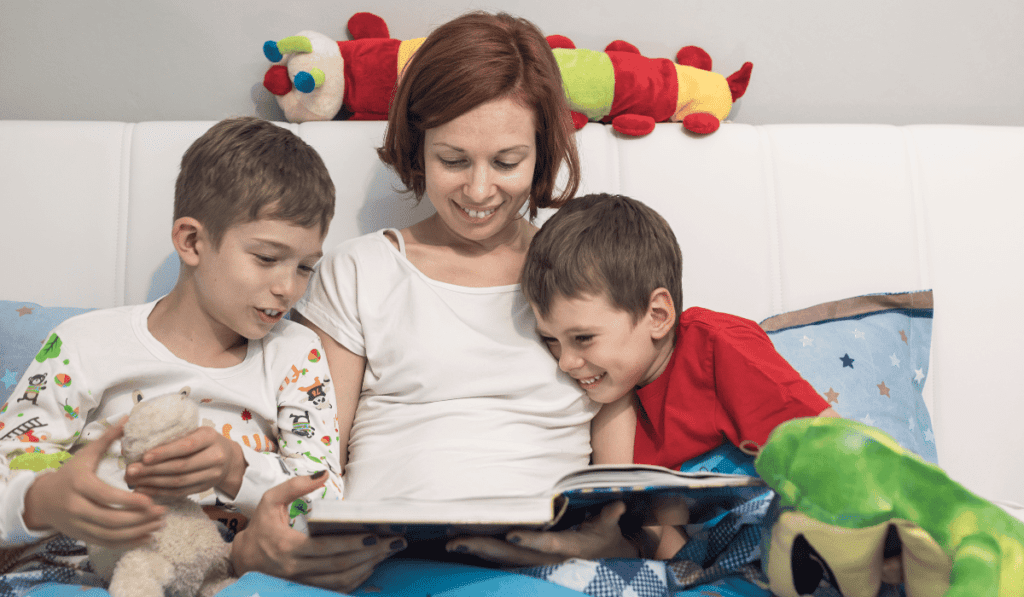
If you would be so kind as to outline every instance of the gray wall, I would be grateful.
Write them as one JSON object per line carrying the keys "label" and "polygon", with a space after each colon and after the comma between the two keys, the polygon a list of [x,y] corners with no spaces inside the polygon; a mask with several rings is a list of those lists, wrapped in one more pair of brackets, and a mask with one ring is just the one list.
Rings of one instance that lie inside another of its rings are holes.
{"label": "gray wall", "polygon": [[337,39],[347,39],[345,23],[354,12],[371,11],[386,19],[393,38],[423,37],[435,26],[468,9],[505,10],[535,21],[545,33],[569,35],[579,47],[599,50],[615,38],[633,42],[647,56],[672,58],[682,45],[700,45],[712,55],[716,71],[728,75],[749,59],[755,65],[748,93],[734,108],[731,120],[746,123],[947,123],[1024,125],[1024,3],[1020,0],[862,0],[855,2],[813,0],[508,0],[504,2],[457,0],[363,0],[0,0],[0,119],[161,120],[215,120],[232,115],[253,114],[281,120],[282,114],[260,83],[269,64],[261,54],[262,43],[310,28]]}

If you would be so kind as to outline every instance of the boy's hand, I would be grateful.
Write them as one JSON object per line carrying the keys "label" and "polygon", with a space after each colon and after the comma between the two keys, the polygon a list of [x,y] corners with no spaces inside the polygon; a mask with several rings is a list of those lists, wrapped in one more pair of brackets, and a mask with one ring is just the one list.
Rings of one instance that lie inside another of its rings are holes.
{"label": "boy's hand", "polygon": [[404,539],[397,537],[381,537],[365,533],[312,538],[289,527],[289,507],[294,500],[319,488],[327,480],[324,474],[320,479],[304,476],[293,478],[272,488],[265,493],[247,527],[236,536],[232,544],[231,558],[237,576],[255,570],[271,575],[347,593],[359,586],[371,575],[377,564],[406,546]]}
{"label": "boy's hand", "polygon": [[514,531],[509,533],[505,541],[490,537],[462,537],[450,541],[446,547],[449,552],[468,553],[489,561],[506,565],[527,566],[554,564],[573,558],[593,559],[610,557],[633,558],[638,557],[638,549],[623,536],[618,521],[625,512],[625,503],[618,501],[606,505],[598,516],[585,522],[577,529],[554,532]]}
{"label": "boy's hand", "polygon": [[201,427],[183,438],[154,448],[146,453],[141,461],[127,466],[125,478],[126,483],[137,491],[152,496],[184,496],[200,493],[214,487],[234,498],[241,486],[246,466],[241,446],[206,426]]}
{"label": "boy's hand", "polygon": [[150,497],[110,486],[96,475],[97,466],[113,441],[122,435],[125,419],[108,429],[96,440],[86,445],[54,472],[38,476],[26,493],[24,519],[27,528],[36,531],[52,529],[79,540],[109,547],[135,547],[147,543],[151,534],[163,526],[162,518],[167,508],[155,504]]}

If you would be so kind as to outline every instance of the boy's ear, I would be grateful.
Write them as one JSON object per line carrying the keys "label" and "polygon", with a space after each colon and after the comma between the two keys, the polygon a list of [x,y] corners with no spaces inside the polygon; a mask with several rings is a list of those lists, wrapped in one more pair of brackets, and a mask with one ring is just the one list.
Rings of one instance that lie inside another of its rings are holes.
{"label": "boy's ear", "polygon": [[193,217],[183,217],[174,221],[172,228],[172,243],[182,262],[193,267],[197,266],[199,262],[199,252],[197,247],[205,236],[202,224]]}
{"label": "boy's ear", "polygon": [[652,339],[659,340],[664,337],[672,331],[676,322],[674,302],[669,291],[663,287],[659,287],[652,292],[649,302],[647,316],[650,322]]}

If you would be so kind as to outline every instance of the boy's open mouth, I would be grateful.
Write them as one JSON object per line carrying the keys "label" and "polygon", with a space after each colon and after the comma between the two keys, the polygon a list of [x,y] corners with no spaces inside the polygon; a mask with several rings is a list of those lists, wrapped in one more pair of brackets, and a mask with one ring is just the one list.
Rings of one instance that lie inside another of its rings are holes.
{"label": "boy's open mouth", "polygon": [[578,384],[584,389],[586,390],[590,389],[598,384],[603,378],[606,374],[606,372],[589,378],[577,379]]}

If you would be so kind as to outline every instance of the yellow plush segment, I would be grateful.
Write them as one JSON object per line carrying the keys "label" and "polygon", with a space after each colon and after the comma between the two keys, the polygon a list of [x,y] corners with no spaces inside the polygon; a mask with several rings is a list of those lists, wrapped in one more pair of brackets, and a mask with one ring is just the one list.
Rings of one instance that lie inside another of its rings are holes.
{"label": "yellow plush segment", "polygon": [[415,39],[405,40],[400,43],[398,52],[396,70],[399,80],[405,67],[405,66],[414,53],[416,52],[425,40],[425,38],[413,38]]}
{"label": "yellow plush segment", "polygon": [[797,536],[802,535],[830,567],[845,597],[876,597],[880,589],[882,564],[886,537],[890,524],[895,526],[903,544],[902,556],[907,597],[920,597],[942,595],[949,589],[949,576],[952,565],[951,559],[925,531],[912,522],[898,519],[864,528],[852,529],[828,525],[795,511],[782,513],[773,529],[767,560],[767,572],[772,581],[772,591],[780,597],[800,597],[792,583],[791,560],[790,551]]}
{"label": "yellow plush segment", "polygon": [[700,112],[712,114],[720,120],[724,120],[728,115],[732,106],[732,95],[725,77],[720,74],[688,66],[675,64],[679,93],[676,114],[672,117],[672,121],[680,121],[689,114]]}
{"label": "yellow plush segment", "polygon": [[945,594],[949,587],[949,573],[951,561],[934,539],[922,528],[907,520],[895,519],[889,522],[895,525],[903,545],[901,557],[904,570],[905,587],[908,597],[914,597]]}

